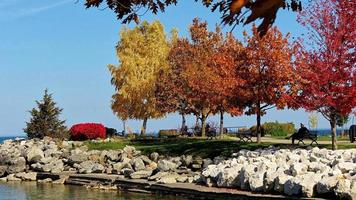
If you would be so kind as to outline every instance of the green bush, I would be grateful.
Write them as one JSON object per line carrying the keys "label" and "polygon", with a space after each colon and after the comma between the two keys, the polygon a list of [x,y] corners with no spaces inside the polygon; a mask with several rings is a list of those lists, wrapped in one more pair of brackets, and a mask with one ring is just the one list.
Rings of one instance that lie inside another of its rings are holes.
{"label": "green bush", "polygon": [[181,134],[180,133],[178,130],[174,129],[169,129],[167,130],[160,130],[158,134],[159,134],[159,137],[166,137],[170,138],[173,137],[177,137]]}
{"label": "green bush", "polygon": [[295,131],[295,127],[293,123],[280,123],[277,121],[275,122],[267,122],[263,124],[263,126],[265,130],[265,134],[267,134],[273,136],[286,136],[294,133]]}
{"label": "green bush", "polygon": [[125,136],[129,139],[136,139],[138,136],[138,134],[133,133],[129,133]]}

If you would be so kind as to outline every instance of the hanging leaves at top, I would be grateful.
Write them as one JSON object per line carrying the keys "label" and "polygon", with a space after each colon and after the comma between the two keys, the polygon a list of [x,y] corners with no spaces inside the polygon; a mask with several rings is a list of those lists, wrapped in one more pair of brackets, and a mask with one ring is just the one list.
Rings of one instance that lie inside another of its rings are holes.
{"label": "hanging leaves at top", "polygon": [[[217,11],[222,14],[221,18],[223,24],[232,25],[236,25],[241,23],[246,24],[256,21],[258,19],[262,19],[261,23],[258,27],[258,31],[261,36],[266,34],[267,31],[275,21],[277,13],[280,8],[296,11],[301,10],[301,0],[214,0],[201,0],[202,4],[207,7],[211,7],[212,12]],[[155,14],[161,12],[165,12],[165,8],[168,6],[177,4],[178,0],[104,0],[85,0],[85,4],[86,8],[104,6],[106,3],[106,7],[112,10],[117,14],[117,18],[124,23],[128,23],[132,21],[139,23],[139,17],[148,11],[150,11]],[[244,16],[249,12],[249,16]],[[245,12],[241,12],[245,9]]]}

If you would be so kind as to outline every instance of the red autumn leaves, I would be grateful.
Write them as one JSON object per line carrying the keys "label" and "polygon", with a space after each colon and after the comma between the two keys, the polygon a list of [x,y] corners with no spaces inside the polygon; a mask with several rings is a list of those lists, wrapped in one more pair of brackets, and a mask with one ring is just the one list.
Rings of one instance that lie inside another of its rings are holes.
{"label": "red autumn leaves", "polygon": [[288,37],[284,37],[276,28],[272,28],[262,39],[259,35],[255,26],[251,38],[245,33],[245,44],[239,41],[231,34],[222,34],[219,28],[209,32],[206,23],[195,19],[190,27],[190,38],[180,38],[173,44],[169,56],[170,70],[161,73],[157,86],[157,96],[160,108],[168,112],[178,112],[182,114],[193,114],[200,118],[203,135],[206,119],[210,114],[227,113],[234,115],[241,115],[245,110],[249,114],[258,114],[258,125],[262,114],[271,106],[276,106],[280,108],[287,106],[287,99],[292,93],[292,86],[295,80],[292,62],[292,49],[288,43]]}

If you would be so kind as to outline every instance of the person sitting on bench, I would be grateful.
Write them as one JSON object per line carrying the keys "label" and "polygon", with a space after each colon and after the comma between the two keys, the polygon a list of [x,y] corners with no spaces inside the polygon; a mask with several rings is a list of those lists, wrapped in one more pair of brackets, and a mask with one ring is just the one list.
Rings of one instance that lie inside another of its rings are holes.
{"label": "person sitting on bench", "polygon": [[309,130],[304,126],[305,125],[301,123],[298,132],[295,133],[288,137],[286,138],[288,139],[292,139],[292,143],[294,146],[294,141],[297,139],[303,138],[309,134],[310,134]]}

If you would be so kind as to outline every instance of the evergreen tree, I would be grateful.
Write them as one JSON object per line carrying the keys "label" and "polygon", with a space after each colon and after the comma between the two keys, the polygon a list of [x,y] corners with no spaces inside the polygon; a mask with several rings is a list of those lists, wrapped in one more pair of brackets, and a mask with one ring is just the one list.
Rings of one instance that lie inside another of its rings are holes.
{"label": "evergreen tree", "polygon": [[62,109],[58,108],[52,98],[52,94],[48,94],[48,90],[46,89],[42,100],[36,102],[38,108],[33,108],[30,112],[31,116],[30,122],[26,122],[26,127],[24,130],[25,133],[27,133],[28,138],[42,138],[46,136],[58,138],[64,138],[67,133],[67,129],[65,125],[64,126],[65,121],[62,121],[58,118],[62,111]]}

